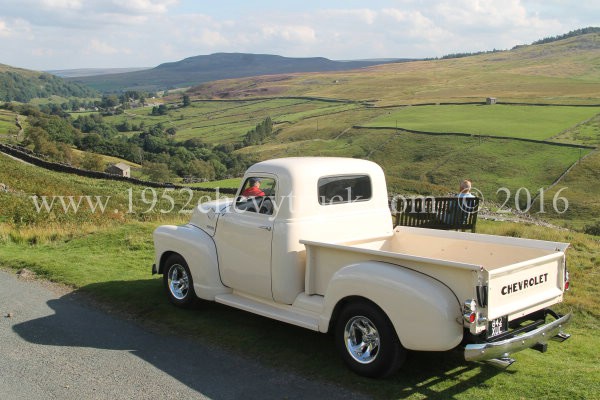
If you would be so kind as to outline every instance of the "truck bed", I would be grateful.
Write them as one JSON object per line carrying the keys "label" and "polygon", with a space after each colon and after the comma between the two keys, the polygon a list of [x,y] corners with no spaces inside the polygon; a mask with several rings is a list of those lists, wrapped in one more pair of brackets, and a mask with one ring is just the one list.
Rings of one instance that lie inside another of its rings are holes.
{"label": "truck bed", "polygon": [[569,245],[562,243],[507,237],[406,227],[396,227],[393,234],[388,237],[364,239],[342,243],[334,243],[302,241],[307,247],[306,294],[324,294],[328,283],[337,270],[345,266],[365,261],[379,261],[418,271],[441,281],[450,287],[460,301],[476,297],[476,286],[487,287],[488,294],[486,304],[489,319],[508,314],[513,319],[562,300],[565,269],[564,253]]}

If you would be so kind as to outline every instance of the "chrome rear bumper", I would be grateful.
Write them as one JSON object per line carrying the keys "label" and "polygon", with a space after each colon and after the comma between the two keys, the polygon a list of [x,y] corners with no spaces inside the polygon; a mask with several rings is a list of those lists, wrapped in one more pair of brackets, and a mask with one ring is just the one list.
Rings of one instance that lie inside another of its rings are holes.
{"label": "chrome rear bumper", "polygon": [[475,344],[470,344],[465,347],[464,356],[466,361],[481,361],[497,359],[507,359],[510,354],[535,346],[538,344],[544,344],[554,337],[558,337],[563,340],[569,337],[562,332],[562,328],[569,323],[573,313],[569,313],[549,323],[529,332],[507,339],[496,342],[491,342]]}

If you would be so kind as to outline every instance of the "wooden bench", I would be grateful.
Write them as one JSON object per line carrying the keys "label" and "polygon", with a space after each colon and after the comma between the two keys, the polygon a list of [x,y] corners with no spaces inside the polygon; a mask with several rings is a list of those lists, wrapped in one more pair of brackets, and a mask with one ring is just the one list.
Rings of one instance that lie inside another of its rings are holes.
{"label": "wooden bench", "polygon": [[395,219],[395,226],[405,226],[449,230],[459,230],[463,231],[468,230],[475,233],[479,204],[479,198],[475,197],[415,197],[409,198],[399,197],[392,200],[392,208]]}

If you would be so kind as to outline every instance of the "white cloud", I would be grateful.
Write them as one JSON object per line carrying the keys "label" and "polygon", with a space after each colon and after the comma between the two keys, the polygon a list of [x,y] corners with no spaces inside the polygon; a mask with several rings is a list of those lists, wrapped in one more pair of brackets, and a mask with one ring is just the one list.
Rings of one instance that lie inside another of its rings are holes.
{"label": "white cloud", "polygon": [[65,9],[80,9],[82,6],[81,0],[41,0],[41,4],[45,7],[51,9],[58,9],[56,8]]}
{"label": "white cloud", "polygon": [[7,25],[5,21],[1,20],[0,21],[0,37],[9,37],[11,34],[11,32]]}
{"label": "white cloud", "polygon": [[375,23],[377,16],[377,11],[370,9],[364,9],[331,9],[320,11],[319,15],[320,14],[335,24],[336,20],[345,22],[350,21],[361,23],[366,23],[367,25],[371,25]]}
{"label": "white cloud", "polygon": [[311,43],[315,41],[316,37],[315,31],[312,27],[304,25],[287,25],[285,26],[268,24],[270,25],[263,26],[261,30],[263,37],[268,40],[278,39],[282,39],[288,42],[305,43]]}
{"label": "white cloud", "polygon": [[399,22],[404,22],[409,19],[408,18],[408,13],[398,9],[387,8],[382,10],[382,14],[390,17],[396,21]]}
{"label": "white cloud", "polygon": [[199,36],[191,38],[196,44],[200,44],[212,48],[218,48],[221,46],[229,46],[230,42],[222,33],[216,30],[207,29],[203,29]]}
{"label": "white cloud", "polygon": [[92,39],[89,43],[89,47],[85,53],[88,54],[95,54],[93,53],[104,55],[112,55],[121,52],[116,48],[112,46],[105,42],[101,41],[97,39]]}
{"label": "white cloud", "polygon": [[126,13],[158,14],[167,13],[170,7],[177,4],[178,0],[112,0],[112,4],[116,9],[121,10]]}
{"label": "white cloud", "polygon": [[55,55],[55,51],[53,49],[43,48],[34,48],[31,50],[31,54],[37,57],[51,57]]}
{"label": "white cloud", "polygon": [[434,9],[444,22],[453,24],[463,27],[478,27],[485,28],[505,26],[524,25],[527,20],[527,13],[519,0],[506,0],[501,2],[493,0],[458,0],[441,2]]}
{"label": "white cloud", "polygon": [[[11,37],[13,41],[12,43],[18,42],[21,40],[29,41],[33,39],[31,28],[28,22],[24,20],[20,19],[8,20],[9,21],[0,19],[0,37]],[[2,54],[1,50],[0,54]],[[0,63],[2,63],[1,59]]]}

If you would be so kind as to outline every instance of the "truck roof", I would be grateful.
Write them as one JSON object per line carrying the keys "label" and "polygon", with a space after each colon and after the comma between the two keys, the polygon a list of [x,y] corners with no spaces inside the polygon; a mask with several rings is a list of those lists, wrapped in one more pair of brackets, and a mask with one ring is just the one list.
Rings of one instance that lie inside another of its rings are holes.
{"label": "truck roof", "polygon": [[[263,161],[251,166],[245,174],[246,178],[254,176],[262,177],[277,176],[277,199],[286,198],[280,203],[279,218],[315,217],[321,217],[326,214],[330,217],[334,214],[345,214],[369,210],[368,213],[377,208],[389,213],[385,176],[380,166],[371,161],[359,159],[334,157],[290,157]],[[342,176],[353,176],[351,175],[368,176],[371,184],[371,198],[364,201],[352,202],[352,205],[328,206],[324,208],[319,202],[319,178]]]}
{"label": "truck roof", "polygon": [[253,165],[248,169],[247,174],[262,172],[274,173],[280,175],[298,178],[302,176],[318,177],[322,176],[342,174],[356,174],[356,173],[373,175],[383,173],[380,166],[373,162],[367,160],[350,158],[336,157],[291,157],[268,160]]}

